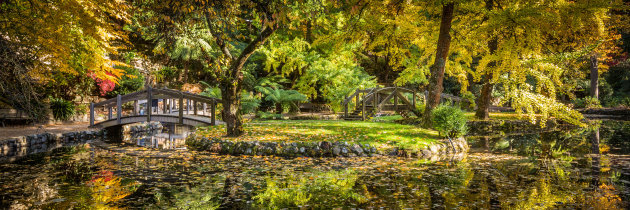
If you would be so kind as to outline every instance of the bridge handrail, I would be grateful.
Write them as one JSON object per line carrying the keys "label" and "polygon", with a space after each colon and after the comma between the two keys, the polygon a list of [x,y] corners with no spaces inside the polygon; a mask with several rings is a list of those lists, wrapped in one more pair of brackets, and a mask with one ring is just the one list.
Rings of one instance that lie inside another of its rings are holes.
{"label": "bridge handrail", "polygon": [[[177,90],[162,88],[164,89],[152,89],[152,95],[156,95],[162,93],[160,94],[168,95],[179,98],[181,93],[185,99],[190,99],[201,102],[210,103],[214,102],[219,103],[223,101],[216,98],[178,91]],[[144,99],[144,95],[148,92],[146,90],[139,91],[124,95],[121,96],[122,103],[135,100]],[[95,107],[99,106],[112,107],[116,106],[117,102],[117,98],[115,96],[114,98],[108,99],[94,104]],[[139,96],[141,98],[135,98]]]}
{"label": "bridge handrail", "polygon": [[345,105],[349,103],[352,99],[353,98],[357,95],[361,93],[373,91],[374,89],[378,89],[376,88],[370,88],[366,89],[356,89],[354,93],[351,95],[345,98],[345,99],[342,103],[342,105]]}

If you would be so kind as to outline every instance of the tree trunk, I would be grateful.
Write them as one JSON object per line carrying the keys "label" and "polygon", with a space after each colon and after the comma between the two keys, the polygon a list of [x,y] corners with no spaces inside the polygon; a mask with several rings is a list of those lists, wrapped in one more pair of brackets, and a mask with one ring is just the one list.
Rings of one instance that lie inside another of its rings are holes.
{"label": "tree trunk", "polygon": [[[492,71],[485,73],[482,80],[482,84],[483,84],[480,96],[477,101],[477,109],[475,114],[476,118],[485,120],[489,119],[489,108],[491,104],[492,94],[491,96],[493,90],[494,84],[491,83]],[[489,55],[495,54],[495,53],[498,48],[498,41],[497,37],[492,37],[490,41],[487,43],[489,51]],[[494,4],[493,0],[486,0],[486,9],[490,11],[494,8]],[[488,67],[491,69],[497,65],[496,61],[488,63]]]}
{"label": "tree trunk", "polygon": [[591,70],[590,73],[590,93],[592,97],[597,99],[598,97],[598,59],[598,55],[594,52],[590,57]]}
{"label": "tree trunk", "polygon": [[424,115],[424,126],[431,127],[431,111],[439,104],[443,87],[444,71],[451,40],[450,32],[452,20],[453,19],[454,3],[444,4],[441,18],[440,29],[437,46],[436,55],[434,63],[430,68],[431,73],[428,90],[429,94]]}
{"label": "tree trunk", "polygon": [[282,114],[283,111],[282,104],[278,102],[278,103],[275,104],[276,114]]}
{"label": "tree trunk", "polygon": [[223,107],[222,114],[222,118],[226,125],[227,132],[227,136],[234,137],[240,136],[243,132],[242,123],[242,117],[240,113],[240,107],[241,103],[240,99],[241,87],[241,82],[232,83],[230,82],[221,82],[222,103]]}
{"label": "tree trunk", "polygon": [[477,119],[488,120],[489,118],[489,109],[491,102],[491,98],[492,100],[491,94],[493,90],[494,85],[490,83],[490,79],[491,75],[484,75],[483,78],[483,84],[480,96],[477,103],[477,109],[475,115]]}

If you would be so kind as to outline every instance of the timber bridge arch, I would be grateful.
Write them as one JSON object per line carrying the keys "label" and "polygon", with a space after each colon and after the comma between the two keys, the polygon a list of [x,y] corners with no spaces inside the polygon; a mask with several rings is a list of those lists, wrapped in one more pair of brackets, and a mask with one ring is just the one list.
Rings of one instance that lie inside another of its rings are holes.
{"label": "timber bridge arch", "polygon": [[[358,89],[351,95],[346,97],[342,104],[344,108],[344,114],[343,118],[346,120],[364,120],[382,111],[393,111],[406,117],[411,113],[417,116],[421,115],[415,107],[417,99],[420,98],[424,101],[428,93],[427,91],[421,92],[401,87],[376,87],[378,88]],[[441,96],[441,100],[450,100],[456,103],[460,103],[462,98],[448,94],[442,93]],[[354,102],[354,110],[349,113],[349,108],[350,102]]]}
{"label": "timber bridge arch", "polygon": [[[221,103],[220,99],[169,89],[155,89],[148,87],[147,89],[140,91],[124,95],[119,95],[115,98],[110,99],[97,103],[90,103],[90,127],[95,128],[104,128],[133,123],[154,121],[194,126],[207,125],[217,125],[215,113],[217,103]],[[108,110],[105,120],[99,122],[95,122],[95,107],[103,107]],[[133,102],[133,109],[125,110],[122,104]],[[112,116],[115,110],[116,115]],[[144,102],[144,107],[140,107]]]}

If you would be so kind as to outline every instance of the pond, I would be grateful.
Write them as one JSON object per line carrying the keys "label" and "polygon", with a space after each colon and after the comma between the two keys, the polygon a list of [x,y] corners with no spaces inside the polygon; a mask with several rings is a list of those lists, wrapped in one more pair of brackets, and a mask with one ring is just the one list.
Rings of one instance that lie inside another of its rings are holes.
{"label": "pond", "polygon": [[[182,149],[181,141],[167,133],[158,134],[125,139],[118,143],[115,151],[91,145],[63,148],[47,154],[33,155],[19,161],[0,165],[0,206],[14,209],[39,208],[44,209],[139,208],[158,209],[181,208],[222,209],[321,208],[338,207],[344,209],[357,208],[418,209],[430,208],[447,209],[463,208],[515,208],[519,209],[548,208],[583,208],[622,209],[630,207],[630,138],[630,122],[604,121],[600,125],[582,129],[508,135],[493,137],[469,137],[472,149],[465,160],[460,162],[433,162],[415,159],[388,157],[328,158],[301,158],[287,159],[259,156],[222,156],[192,152]],[[144,155],[164,152],[171,155]]]}

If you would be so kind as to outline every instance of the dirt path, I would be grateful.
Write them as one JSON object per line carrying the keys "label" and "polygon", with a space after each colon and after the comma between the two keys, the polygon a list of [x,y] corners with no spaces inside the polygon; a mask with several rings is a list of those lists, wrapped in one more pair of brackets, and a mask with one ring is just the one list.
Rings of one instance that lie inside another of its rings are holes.
{"label": "dirt path", "polygon": [[56,125],[32,126],[14,126],[0,127],[0,140],[15,137],[35,134],[47,132],[52,133],[64,133],[74,131],[93,130],[88,128],[89,123],[85,122],[79,122],[77,123],[64,124]]}

